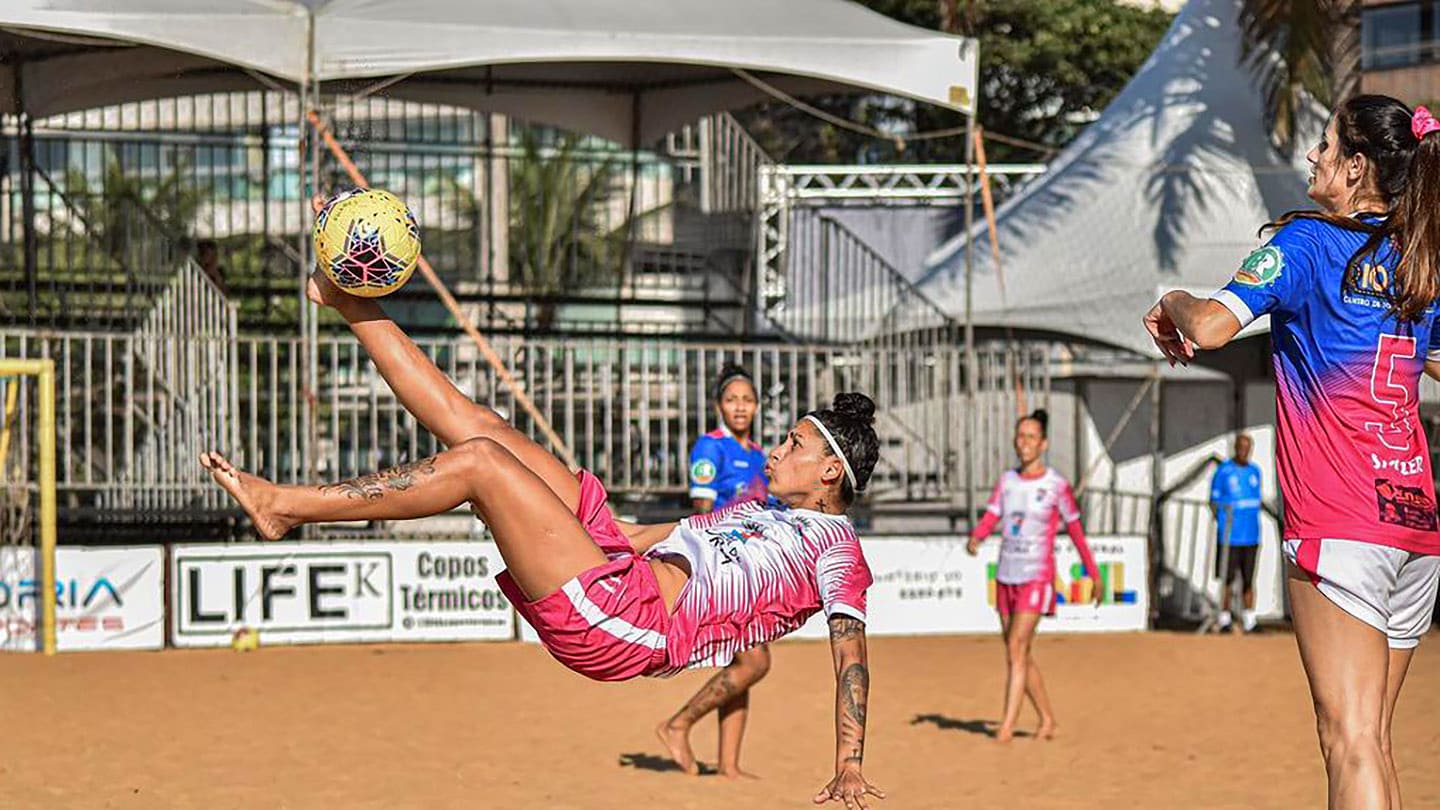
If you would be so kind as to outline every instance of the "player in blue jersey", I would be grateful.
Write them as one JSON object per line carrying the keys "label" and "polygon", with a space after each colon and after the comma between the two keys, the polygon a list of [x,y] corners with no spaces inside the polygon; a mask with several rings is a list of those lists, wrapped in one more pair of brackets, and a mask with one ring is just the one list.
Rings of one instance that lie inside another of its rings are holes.
{"label": "player in blue jersey", "polygon": [[719,510],[746,500],[766,500],[767,484],[764,473],[766,453],[752,438],[752,428],[758,408],[758,397],[753,380],[743,367],[728,364],[722,370],[713,392],[716,412],[722,426],[697,438],[690,455],[690,495],[696,514],[702,514]]}
{"label": "player in blue jersey", "polygon": [[1292,213],[1275,222],[1272,240],[1246,257],[1230,284],[1208,300],[1179,291],[1168,292],[1144,319],[1157,347],[1173,362],[1189,363],[1196,349],[1218,349],[1261,314],[1270,316],[1276,382],[1279,478],[1285,502],[1284,551],[1288,564],[1287,588],[1297,641],[1310,686],[1333,810],[1400,807],[1400,791],[1389,738],[1393,713],[1415,646],[1432,621],[1440,570],[1440,537],[1429,451],[1418,417],[1418,384],[1422,371],[1440,379],[1440,341],[1435,340],[1435,302],[1440,296],[1440,123],[1423,106],[1413,111],[1393,98],[1363,94],[1338,106],[1318,143],[1307,156],[1313,168],[1308,194],[1323,210]]}
{"label": "player in blue jersey", "polygon": [[[766,499],[768,483],[764,473],[766,453],[751,437],[759,402],[754,381],[744,368],[733,364],[723,367],[713,390],[716,412],[722,426],[696,439],[690,458],[690,496],[697,515],[715,511],[746,501]],[[693,724],[714,709],[719,721],[719,772],[730,779],[748,775],[739,767],[739,755],[749,708],[749,690],[768,673],[771,661],[768,645],[762,644],[740,652],[671,717],[657,727],[657,734],[681,768],[692,775],[700,773],[688,737]]]}
{"label": "player in blue jersey", "polygon": [[1217,532],[1216,575],[1222,578],[1221,598],[1218,625],[1222,633],[1232,628],[1231,603],[1231,584],[1238,578],[1241,584],[1243,610],[1242,625],[1245,633],[1256,630],[1254,579],[1260,540],[1261,486],[1261,472],[1259,466],[1250,461],[1254,442],[1249,435],[1242,433],[1236,437],[1233,458],[1220,464],[1212,477],[1210,503],[1216,519]]}

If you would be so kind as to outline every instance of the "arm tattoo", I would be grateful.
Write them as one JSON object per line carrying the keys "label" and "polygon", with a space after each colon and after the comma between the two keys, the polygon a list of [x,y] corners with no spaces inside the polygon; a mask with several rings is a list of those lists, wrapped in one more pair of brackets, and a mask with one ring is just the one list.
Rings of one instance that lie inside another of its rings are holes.
{"label": "arm tattoo", "polygon": [[830,637],[832,643],[859,638],[863,638],[865,625],[863,621],[842,615],[837,615],[828,620]]}
{"label": "arm tattoo", "polygon": [[434,456],[402,465],[391,469],[320,487],[322,492],[336,492],[349,498],[371,502],[381,499],[387,491],[396,492],[404,491],[412,488],[420,477],[435,474]]}
{"label": "arm tattoo", "polygon": [[860,663],[852,663],[839,676],[839,688],[841,704],[841,735],[843,740],[853,745],[849,753],[844,757],[844,761],[860,762],[863,757],[864,738],[868,697],[869,679],[867,665]]}

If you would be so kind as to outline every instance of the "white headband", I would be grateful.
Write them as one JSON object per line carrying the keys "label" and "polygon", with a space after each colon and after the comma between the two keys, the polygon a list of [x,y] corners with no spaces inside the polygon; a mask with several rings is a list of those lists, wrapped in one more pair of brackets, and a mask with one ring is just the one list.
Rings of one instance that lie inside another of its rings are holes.
{"label": "white headband", "polygon": [[847,478],[854,492],[860,492],[856,477],[847,459],[836,440],[820,419],[813,415],[808,415],[804,418],[813,423],[826,440],[833,452],[841,461]]}

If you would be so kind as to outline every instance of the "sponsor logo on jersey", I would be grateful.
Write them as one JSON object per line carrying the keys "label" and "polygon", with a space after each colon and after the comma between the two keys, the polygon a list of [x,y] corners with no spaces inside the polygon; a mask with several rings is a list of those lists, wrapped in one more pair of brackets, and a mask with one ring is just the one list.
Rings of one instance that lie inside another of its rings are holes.
{"label": "sponsor logo on jersey", "polygon": [[1283,253],[1273,245],[1266,245],[1252,252],[1242,263],[1240,268],[1233,277],[1236,282],[1248,286],[1263,286],[1271,284],[1281,276],[1284,263]]}
{"label": "sponsor logo on jersey", "polygon": [[1353,270],[1346,273],[1342,287],[1346,303],[1374,306],[1388,306],[1392,276],[1391,271],[1384,265],[1377,262],[1365,261]]}
{"label": "sponsor logo on jersey", "polygon": [[1378,519],[1382,522],[1422,531],[1435,531],[1437,527],[1436,505],[1434,499],[1421,487],[1406,486],[1383,479],[1375,479],[1375,488],[1377,496]]}

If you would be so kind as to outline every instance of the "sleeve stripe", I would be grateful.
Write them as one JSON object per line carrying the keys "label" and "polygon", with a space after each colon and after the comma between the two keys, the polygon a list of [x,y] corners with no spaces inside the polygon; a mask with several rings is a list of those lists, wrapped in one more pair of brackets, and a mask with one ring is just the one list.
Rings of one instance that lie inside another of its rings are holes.
{"label": "sleeve stripe", "polygon": [[712,489],[701,487],[692,487],[689,491],[689,495],[693,498],[699,498],[713,500],[718,499],[718,492]]}
{"label": "sleeve stripe", "polygon": [[1430,349],[1427,353],[1426,360],[1429,361],[1440,362],[1440,347]]}
{"label": "sleeve stripe", "polygon": [[1239,321],[1242,329],[1249,325],[1256,319],[1250,308],[1238,295],[1227,289],[1222,289],[1211,296],[1211,300],[1216,301],[1226,307]]}
{"label": "sleeve stripe", "polygon": [[827,607],[825,612],[827,619],[839,614],[849,616],[863,622],[866,621],[865,612],[849,605],[839,602],[833,602]]}

